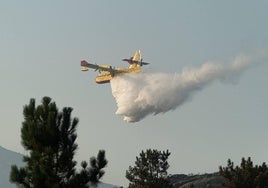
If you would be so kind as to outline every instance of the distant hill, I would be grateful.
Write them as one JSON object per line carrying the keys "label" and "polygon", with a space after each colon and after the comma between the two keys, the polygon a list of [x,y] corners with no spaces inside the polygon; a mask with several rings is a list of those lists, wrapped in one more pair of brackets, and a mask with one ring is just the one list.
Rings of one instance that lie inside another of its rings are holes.
{"label": "distant hill", "polygon": [[181,174],[171,175],[170,179],[175,188],[193,188],[191,187],[198,188],[224,188],[226,184],[225,179],[217,173],[213,173],[211,174],[193,175],[189,175]]}
{"label": "distant hill", "polygon": [[6,149],[0,146],[0,187],[7,188],[14,188],[16,187],[15,184],[11,184],[9,181],[9,177],[11,166],[12,165],[16,164],[18,166],[22,166],[23,164],[22,160],[23,156],[20,154]]}
{"label": "distant hill", "polygon": [[[16,164],[18,166],[24,166],[23,162],[22,161],[23,155],[20,154],[4,148],[0,146],[0,188],[16,188],[16,185],[9,182],[9,177],[11,166],[12,165]],[[109,184],[104,183],[100,183],[96,188],[117,188],[120,186],[117,186]]]}
{"label": "distant hill", "polygon": [[[98,184],[96,188],[119,188],[119,186],[111,185],[112,184],[102,183],[102,182]],[[92,188],[94,188],[93,186]],[[91,187],[90,186],[90,188],[91,188]]]}

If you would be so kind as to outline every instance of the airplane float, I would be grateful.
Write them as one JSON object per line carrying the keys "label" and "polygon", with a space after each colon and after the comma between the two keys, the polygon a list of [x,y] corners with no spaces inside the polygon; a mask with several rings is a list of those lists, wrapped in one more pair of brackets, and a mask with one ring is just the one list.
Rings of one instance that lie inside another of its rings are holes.
{"label": "airplane float", "polygon": [[112,78],[119,75],[127,73],[139,73],[141,72],[141,68],[143,65],[147,65],[150,63],[143,62],[143,60],[141,57],[141,51],[139,50],[135,52],[134,56],[129,58],[130,59],[122,59],[122,61],[125,61],[129,63],[130,64],[129,68],[116,68],[109,65],[100,65],[88,63],[87,61],[83,60],[81,61],[82,71],[88,71],[89,68],[94,69],[95,69],[96,72],[97,70],[101,73],[95,78],[96,83],[101,84],[105,83],[109,83]]}

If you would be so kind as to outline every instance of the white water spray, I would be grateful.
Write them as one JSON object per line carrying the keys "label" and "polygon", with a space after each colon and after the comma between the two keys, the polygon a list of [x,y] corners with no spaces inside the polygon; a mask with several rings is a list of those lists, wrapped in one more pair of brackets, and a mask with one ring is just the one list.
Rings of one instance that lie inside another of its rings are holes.
{"label": "white water spray", "polygon": [[118,107],[116,114],[124,116],[124,120],[128,122],[135,122],[139,121],[150,114],[154,114],[164,113],[170,110],[174,110],[185,102],[197,91],[202,90],[206,86],[216,80],[221,80],[234,81],[242,72],[267,55],[262,54],[253,57],[247,56],[239,56],[229,63],[221,64],[205,63],[199,68],[188,67],[183,69],[181,73],[170,74],[162,73],[151,73],[127,74],[113,78],[111,81],[111,85],[112,93],[115,98]]}

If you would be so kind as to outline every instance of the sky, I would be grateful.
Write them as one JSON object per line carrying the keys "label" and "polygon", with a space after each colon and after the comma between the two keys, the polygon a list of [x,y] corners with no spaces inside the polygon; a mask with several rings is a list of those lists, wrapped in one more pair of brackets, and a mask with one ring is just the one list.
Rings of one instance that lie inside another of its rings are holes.
{"label": "sky", "polygon": [[0,109],[0,145],[14,151],[27,154],[21,145],[20,132],[23,106],[29,103],[30,98],[34,98],[39,105],[43,96],[50,96],[60,109],[69,105],[73,110],[72,116],[79,118],[76,159],[79,163],[96,155],[101,148],[105,150],[108,163],[103,181],[112,184],[127,186],[129,181],[125,178],[125,173],[129,166],[133,166],[136,158],[142,150],[151,149],[164,150],[168,149],[171,153],[169,160],[170,167],[168,171],[170,174],[183,173],[201,173],[218,171],[218,165],[226,165],[227,159],[231,158],[237,165],[243,157],[251,157],[256,164],[267,163],[268,153],[267,149],[268,95],[268,72],[267,59],[248,69],[233,82],[221,82],[216,80],[201,90],[193,94],[189,100],[175,110],[156,115],[149,115],[140,121],[133,123],[129,123],[123,120],[123,116],[116,115],[117,105],[112,93],[110,84],[99,85],[94,82],[97,72],[80,72],[80,62],[83,58],[92,63],[113,65],[119,67],[128,67],[120,59],[132,56],[137,49],[141,49],[145,62],[151,62],[149,66],[143,67],[143,73],[169,73],[178,74],[186,67],[201,67],[205,62],[226,64],[241,54],[250,55],[260,52],[268,53],[268,36],[267,13],[268,2],[264,0],[252,1],[246,0],[230,1],[215,1],[211,0],[199,1],[177,1],[173,0],[167,1],[125,1],[121,0],[115,1],[102,0],[90,1],[83,0],[79,1],[64,0],[52,1],[26,1],[12,0],[0,2],[0,84],[1,88]]}

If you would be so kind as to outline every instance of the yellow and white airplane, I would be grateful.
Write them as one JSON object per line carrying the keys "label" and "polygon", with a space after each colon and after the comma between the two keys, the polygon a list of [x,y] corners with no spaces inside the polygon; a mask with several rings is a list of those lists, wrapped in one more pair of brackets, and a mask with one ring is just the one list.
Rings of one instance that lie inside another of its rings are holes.
{"label": "yellow and white airplane", "polygon": [[129,63],[130,64],[129,68],[116,68],[109,65],[100,65],[88,63],[87,61],[83,60],[81,61],[82,71],[88,71],[89,68],[94,69],[95,69],[96,72],[98,70],[100,73],[96,78],[95,80],[97,84],[109,83],[112,78],[121,74],[128,73],[140,73],[141,71],[141,66],[149,64],[150,63],[143,62],[143,60],[141,57],[141,51],[139,50],[135,52],[134,56],[129,58],[130,59],[122,59],[122,61],[125,61]]}

